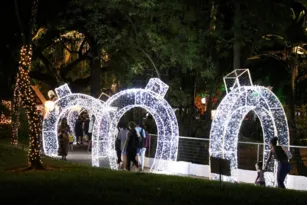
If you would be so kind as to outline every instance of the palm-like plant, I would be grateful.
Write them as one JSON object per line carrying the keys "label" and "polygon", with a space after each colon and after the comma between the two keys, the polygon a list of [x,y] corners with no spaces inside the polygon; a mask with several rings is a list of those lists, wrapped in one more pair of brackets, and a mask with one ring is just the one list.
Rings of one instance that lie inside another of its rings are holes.
{"label": "palm-like plant", "polygon": [[[307,78],[307,30],[306,19],[307,21],[306,8],[300,3],[300,8],[295,10],[291,8],[292,16],[292,21],[290,25],[287,29],[285,37],[279,35],[269,34],[263,36],[263,40],[275,45],[277,44],[282,45],[282,49],[275,50],[271,49],[266,49],[260,53],[249,58],[248,60],[262,59],[267,57],[272,58],[276,60],[282,64],[289,73],[289,84],[291,88],[289,95],[289,122],[291,137],[291,144],[299,144],[299,137],[297,133],[296,120],[296,113],[295,109],[296,101],[296,88],[298,83],[301,82]],[[294,149],[294,155],[297,156],[296,163],[298,169],[303,167],[299,151],[298,149]],[[304,171],[306,170],[298,170],[298,172]]]}

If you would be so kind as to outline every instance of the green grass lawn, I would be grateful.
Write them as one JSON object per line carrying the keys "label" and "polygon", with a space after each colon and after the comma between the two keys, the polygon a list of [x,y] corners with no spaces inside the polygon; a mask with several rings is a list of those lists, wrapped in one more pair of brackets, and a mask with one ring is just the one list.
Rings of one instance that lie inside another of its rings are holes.
{"label": "green grass lawn", "polygon": [[45,164],[59,169],[46,171],[12,172],[6,172],[5,170],[26,165],[26,152],[20,149],[5,145],[0,145],[0,199],[1,204],[13,203],[28,204],[38,204],[42,205],[49,204],[55,205],[66,204],[125,204],[153,204],[157,205],[168,204],[234,204],[239,205],[258,204],[256,205],[269,204],[271,205],[276,204],[280,205],[285,204],[307,204],[307,192],[257,187],[252,185],[240,184],[225,184],[225,189],[220,191],[218,182],[191,178],[129,172],[113,171],[106,169],[92,168],[87,166],[45,158],[43,159]]}

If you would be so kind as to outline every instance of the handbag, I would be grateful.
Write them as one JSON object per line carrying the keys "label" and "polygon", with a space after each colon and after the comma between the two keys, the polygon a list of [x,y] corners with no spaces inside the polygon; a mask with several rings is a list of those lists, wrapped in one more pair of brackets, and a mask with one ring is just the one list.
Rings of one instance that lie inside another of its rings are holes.
{"label": "handbag", "polygon": [[292,158],[292,154],[287,148],[282,146],[282,148],[286,155],[289,160]]}
{"label": "handbag", "polygon": [[70,133],[68,133],[69,142],[72,143],[74,139],[73,135]]}

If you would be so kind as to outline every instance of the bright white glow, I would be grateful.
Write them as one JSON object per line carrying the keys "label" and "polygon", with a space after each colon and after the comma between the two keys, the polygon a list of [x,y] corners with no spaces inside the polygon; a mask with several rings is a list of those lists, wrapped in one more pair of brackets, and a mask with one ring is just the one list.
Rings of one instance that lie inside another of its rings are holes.
{"label": "bright white glow", "polygon": [[204,96],[201,100],[201,102],[202,104],[206,104],[206,98]]}
{"label": "bright white glow", "polygon": [[[263,159],[264,165],[267,161],[270,150],[269,140],[275,136],[279,138],[279,144],[289,148],[289,134],[288,125],[285,113],[281,104],[276,95],[267,88],[260,86],[253,86],[248,69],[239,69],[241,70],[236,70],[229,74],[223,79],[228,92],[218,107],[215,114],[211,128],[210,137],[210,147],[209,152],[210,156],[222,158],[230,160],[231,166],[231,177],[223,176],[223,180],[228,181],[237,181],[237,173],[238,165],[237,152],[238,136],[242,121],[249,111],[254,111],[260,120],[263,132],[264,144]],[[271,172],[266,172],[265,176],[267,185],[271,186],[275,184],[275,175]],[[274,170],[273,159],[269,167],[271,171],[276,170],[276,164]],[[212,179],[219,177],[215,174],[210,174]],[[229,88],[233,88],[231,92]]]}
{"label": "bright white glow", "polygon": [[94,131],[97,136],[99,135],[99,129],[97,129],[100,120],[103,113],[105,109],[104,102],[87,95],[83,94],[72,94],[67,84],[66,84],[55,89],[58,99],[54,103],[54,107],[56,107],[52,111],[48,110],[44,118],[43,123],[43,137],[42,135],[44,153],[48,156],[57,156],[58,150],[58,138],[57,134],[58,122],[63,117],[69,118],[67,120],[73,134],[74,134],[74,128],[75,112],[81,110],[81,107],[89,110],[89,114],[91,114],[95,116],[97,120],[94,125]]}
{"label": "bright white glow", "polygon": [[73,139],[73,144],[77,144],[76,135],[74,131],[75,125],[77,119],[80,114],[82,108],[79,106],[74,106],[66,110],[66,112],[61,115],[61,118],[64,118],[64,116],[67,120],[67,122],[72,132],[70,133],[73,135],[74,141]]}
{"label": "bright white glow", "polygon": [[93,142],[92,157],[92,164],[99,167],[99,157],[108,158],[112,169],[117,169],[116,162],[116,156],[114,134],[118,123],[121,117],[129,110],[135,107],[139,107],[145,109],[152,115],[156,122],[158,134],[156,154],[154,161],[151,167],[151,172],[162,172],[164,173],[171,172],[171,162],[177,161],[177,154],[179,133],[177,120],[173,110],[164,97],[169,87],[159,79],[153,77],[148,83],[145,89],[130,89],[122,91],[112,96],[105,102],[107,107],[117,107],[116,111],[112,110],[105,112],[101,119],[102,119],[99,132],[100,136],[99,137],[95,136],[92,138]]}
{"label": "bright white glow", "polygon": [[45,107],[46,111],[53,111],[55,106],[54,102],[52,101],[46,101],[45,103]]}
{"label": "bright white glow", "polygon": [[212,110],[211,113],[211,120],[213,120],[215,118],[216,110]]}

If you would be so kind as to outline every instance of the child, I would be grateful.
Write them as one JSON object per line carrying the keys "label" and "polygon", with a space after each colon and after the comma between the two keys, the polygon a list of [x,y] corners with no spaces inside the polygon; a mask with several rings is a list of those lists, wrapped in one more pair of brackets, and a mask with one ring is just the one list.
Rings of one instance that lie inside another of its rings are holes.
{"label": "child", "polygon": [[257,173],[257,177],[255,181],[255,183],[256,185],[265,186],[264,170],[262,168],[263,164],[260,160],[260,162],[256,163],[255,168],[256,166]]}

